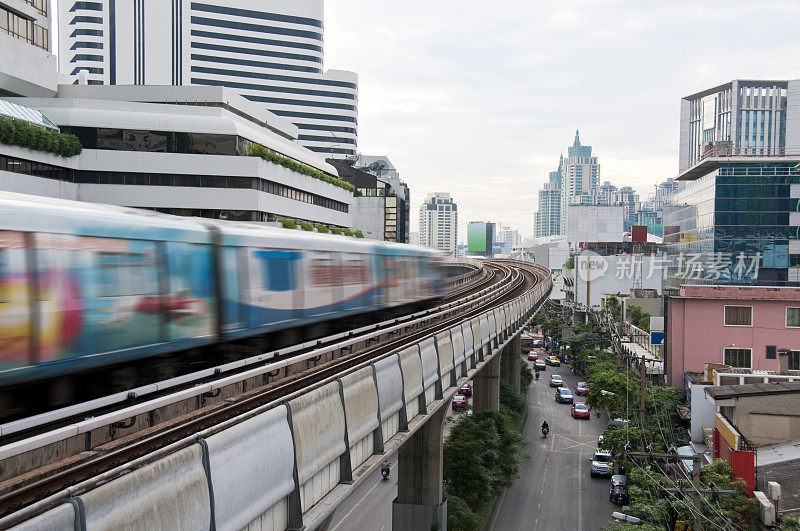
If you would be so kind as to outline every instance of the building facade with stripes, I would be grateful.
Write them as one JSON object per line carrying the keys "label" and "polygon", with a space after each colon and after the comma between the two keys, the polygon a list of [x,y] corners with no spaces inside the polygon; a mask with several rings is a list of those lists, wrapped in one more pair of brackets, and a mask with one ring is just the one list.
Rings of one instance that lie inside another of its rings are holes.
{"label": "building facade with stripes", "polygon": [[134,85],[200,85],[232,88],[251,101],[264,104],[268,110],[294,123],[299,129],[298,142],[311,150],[333,158],[354,157],[357,150],[358,75],[348,71],[323,69],[324,0],[259,0],[205,1],[173,0],[160,2],[105,0],[90,1],[62,0],[59,4],[59,71],[76,84],[83,70],[87,84]]}

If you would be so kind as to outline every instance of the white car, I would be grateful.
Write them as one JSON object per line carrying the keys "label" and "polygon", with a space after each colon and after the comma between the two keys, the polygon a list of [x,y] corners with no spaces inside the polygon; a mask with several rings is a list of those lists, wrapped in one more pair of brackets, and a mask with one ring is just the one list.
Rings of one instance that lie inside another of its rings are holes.
{"label": "white car", "polygon": [[591,458],[591,477],[602,476],[611,476],[613,473],[613,457],[611,452],[603,450],[597,450]]}
{"label": "white car", "polygon": [[563,385],[563,380],[561,376],[556,374],[552,374],[554,375],[551,375],[549,383],[550,387],[559,387]]}

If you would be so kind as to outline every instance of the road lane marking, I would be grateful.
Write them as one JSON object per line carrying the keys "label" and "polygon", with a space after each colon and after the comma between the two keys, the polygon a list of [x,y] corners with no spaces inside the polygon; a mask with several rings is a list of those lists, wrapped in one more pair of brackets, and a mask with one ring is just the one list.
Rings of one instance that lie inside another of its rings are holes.
{"label": "road lane marking", "polygon": [[582,531],[583,521],[583,508],[582,499],[583,491],[582,493],[583,474],[582,476],[583,460],[578,458],[578,476],[577,509],[577,514],[578,520],[577,527],[577,531]]}
{"label": "road lane marking", "polygon": [[375,488],[381,483],[382,479],[376,482],[356,503],[348,512],[343,515],[337,523],[330,531],[335,531],[358,507],[366,497],[370,495]]}

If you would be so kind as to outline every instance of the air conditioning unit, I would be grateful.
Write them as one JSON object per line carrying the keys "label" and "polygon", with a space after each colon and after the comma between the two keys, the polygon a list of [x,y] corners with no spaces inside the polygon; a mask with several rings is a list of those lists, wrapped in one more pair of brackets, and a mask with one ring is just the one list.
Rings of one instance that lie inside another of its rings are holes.
{"label": "air conditioning unit", "polygon": [[769,526],[775,525],[776,516],[775,511],[775,507],[766,494],[760,491],[755,491],[754,495],[759,504],[759,514],[760,520],[764,525]]}

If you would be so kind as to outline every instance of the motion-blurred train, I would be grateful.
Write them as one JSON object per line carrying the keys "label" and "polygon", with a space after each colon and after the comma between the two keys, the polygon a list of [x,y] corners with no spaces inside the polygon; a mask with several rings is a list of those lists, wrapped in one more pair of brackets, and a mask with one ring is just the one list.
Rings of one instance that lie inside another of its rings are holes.
{"label": "motion-blurred train", "polygon": [[219,343],[259,337],[274,332],[441,298],[442,294],[440,258],[432,249],[291,230],[248,223],[176,217],[143,210],[0,192],[0,387],[90,370],[107,365]]}

